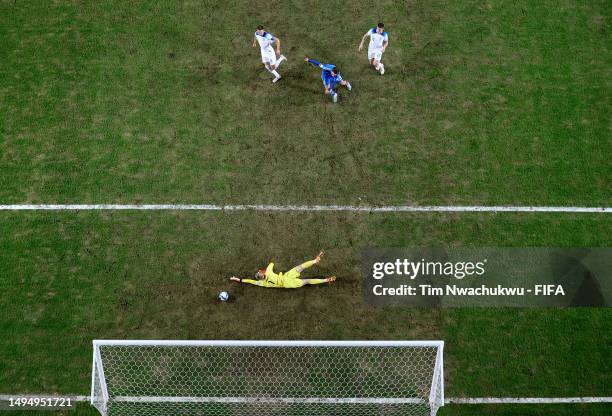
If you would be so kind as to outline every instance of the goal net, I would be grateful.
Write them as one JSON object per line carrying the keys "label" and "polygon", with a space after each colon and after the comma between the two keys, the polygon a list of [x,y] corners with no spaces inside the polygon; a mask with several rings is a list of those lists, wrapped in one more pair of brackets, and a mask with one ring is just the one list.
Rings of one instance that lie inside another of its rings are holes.
{"label": "goal net", "polygon": [[346,415],[351,416],[433,416],[444,402],[443,383],[443,341],[119,341],[95,340],[94,345],[91,396],[91,403],[102,415],[117,416],[185,415],[190,416],[249,416],[253,415],[312,416]]}

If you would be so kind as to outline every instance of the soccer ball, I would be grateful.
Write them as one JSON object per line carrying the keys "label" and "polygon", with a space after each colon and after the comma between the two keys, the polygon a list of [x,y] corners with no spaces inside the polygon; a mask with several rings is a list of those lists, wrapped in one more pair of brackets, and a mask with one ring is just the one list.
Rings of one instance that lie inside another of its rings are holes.
{"label": "soccer ball", "polygon": [[229,300],[229,293],[225,291],[223,291],[219,293],[218,298],[220,301],[225,302]]}

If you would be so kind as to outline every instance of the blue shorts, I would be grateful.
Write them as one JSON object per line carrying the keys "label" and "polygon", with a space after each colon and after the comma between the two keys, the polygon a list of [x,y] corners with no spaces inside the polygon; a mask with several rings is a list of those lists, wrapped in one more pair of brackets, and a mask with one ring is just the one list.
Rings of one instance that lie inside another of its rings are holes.
{"label": "blue shorts", "polygon": [[[335,87],[331,89],[330,92],[331,93],[335,93],[333,94],[337,93],[336,89]],[[325,83],[323,83],[324,88],[328,89],[327,88],[327,87]]]}
{"label": "blue shorts", "polygon": [[[322,74],[323,75],[321,77],[324,88],[325,87],[326,89],[329,82],[329,79],[328,79]],[[332,87],[331,92],[336,93],[336,87],[337,83]]]}

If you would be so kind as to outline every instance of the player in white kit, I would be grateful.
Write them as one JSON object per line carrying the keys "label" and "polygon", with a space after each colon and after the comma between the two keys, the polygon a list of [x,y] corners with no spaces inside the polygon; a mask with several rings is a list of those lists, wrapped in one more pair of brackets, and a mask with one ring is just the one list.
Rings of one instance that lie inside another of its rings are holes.
{"label": "player in white kit", "polygon": [[385,51],[389,42],[387,32],[384,31],[384,23],[378,23],[377,26],[369,30],[364,35],[358,48],[361,52],[366,37],[370,36],[370,40],[368,48],[368,59],[373,67],[382,75],[384,74],[385,70],[384,66],[381,61],[382,59],[382,55]]}
{"label": "player in white kit", "polygon": [[[282,61],[287,59],[286,57],[280,53],[280,40],[269,33],[265,32],[263,26],[259,25],[254,35],[253,45],[251,46],[255,47],[259,44],[261,52],[262,62],[267,70],[274,75],[273,83],[277,82],[282,78],[276,70]],[[276,44],[276,51],[275,51],[271,44]],[[277,59],[277,54],[280,57]]]}

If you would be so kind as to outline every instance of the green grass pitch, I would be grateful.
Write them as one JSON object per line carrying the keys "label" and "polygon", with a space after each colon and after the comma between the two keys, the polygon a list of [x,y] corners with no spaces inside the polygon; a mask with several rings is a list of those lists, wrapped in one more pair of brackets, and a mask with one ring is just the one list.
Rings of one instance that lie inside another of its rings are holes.
{"label": "green grass pitch", "polygon": [[[0,0],[0,203],[178,203],[522,205],[612,206],[611,40],[612,6],[608,0],[482,1],[205,1],[42,1]],[[89,393],[92,338],[268,339],[445,339],[446,393],[449,397],[517,396],[612,396],[612,311],[605,309],[459,309],[453,310],[370,308],[363,305],[359,267],[361,249],[369,247],[434,246],[612,246],[612,218],[607,214],[419,214],[211,212],[0,212],[0,393]],[[251,274],[272,259],[285,270],[315,255],[322,247],[327,251],[317,272],[339,276],[334,286],[310,287],[295,292],[229,285],[228,276]],[[440,415],[477,415],[611,414],[610,405],[524,406],[447,406]],[[280,38],[287,60],[278,70],[285,78],[276,86],[261,65],[259,51],[250,45],[258,23]],[[364,31],[383,20],[390,35],[385,76],[376,74],[356,47]],[[304,55],[336,64],[355,89],[341,91],[338,105],[323,97],[319,72],[302,61]],[[214,300],[219,290],[230,290],[235,302],[220,304]],[[82,404],[74,415],[94,415],[93,410]]]}

